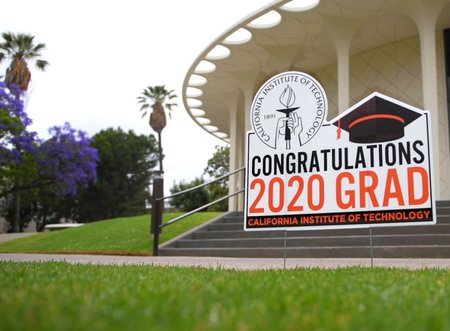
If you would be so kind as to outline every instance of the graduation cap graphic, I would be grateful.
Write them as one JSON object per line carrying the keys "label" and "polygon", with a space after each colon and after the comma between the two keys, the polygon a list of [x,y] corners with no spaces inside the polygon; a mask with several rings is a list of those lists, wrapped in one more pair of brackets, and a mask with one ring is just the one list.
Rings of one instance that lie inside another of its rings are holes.
{"label": "graduation cap graphic", "polygon": [[421,116],[422,114],[413,110],[402,103],[378,93],[374,93],[356,105],[350,110],[334,120],[332,124],[338,127],[338,140],[342,129],[349,133],[349,141],[363,144],[385,142],[395,140],[404,137],[404,128],[409,124]]}

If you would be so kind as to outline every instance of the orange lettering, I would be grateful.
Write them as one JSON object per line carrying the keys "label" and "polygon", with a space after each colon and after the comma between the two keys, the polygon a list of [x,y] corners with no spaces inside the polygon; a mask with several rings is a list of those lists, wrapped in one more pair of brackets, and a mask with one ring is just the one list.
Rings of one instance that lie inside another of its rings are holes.
{"label": "orange lettering", "polygon": [[261,200],[264,194],[265,188],[265,184],[263,180],[259,178],[258,178],[254,180],[253,180],[250,185],[250,189],[254,189],[258,185],[260,186],[260,190],[256,198],[251,205],[249,212],[252,213],[262,213],[265,211],[263,207],[257,207],[257,206]]}
{"label": "orange lettering", "polygon": [[388,206],[389,204],[389,200],[391,199],[395,199],[397,200],[399,205],[401,206],[405,205],[399,180],[397,172],[398,171],[394,168],[395,169],[389,169],[387,175],[386,183],[383,202],[383,206]]}
{"label": "orange lettering", "polygon": [[[360,173],[360,191],[361,207],[366,207],[366,194],[368,194],[372,204],[370,205],[373,207],[378,207],[379,205],[378,201],[375,194],[375,190],[378,185],[378,178],[377,174],[373,171],[363,171],[361,172]],[[366,178],[371,178],[371,183],[366,183]]]}
{"label": "orange lettering", "polygon": [[[316,211],[322,209],[322,208],[324,204],[324,181],[322,176],[320,175],[312,175],[308,181],[308,204],[310,208],[310,209]],[[314,203],[313,198],[314,194],[313,193],[313,183],[314,181],[318,181],[319,191],[317,196],[319,200],[316,206]]]}
{"label": "orange lettering", "polygon": [[354,184],[354,178],[352,174],[348,172],[343,172],[338,175],[336,181],[337,181],[336,186],[336,193],[337,203],[340,208],[343,209],[355,208],[355,191],[353,190],[347,190],[344,192],[349,201],[345,202],[344,202],[342,198],[342,191],[343,193],[342,183],[343,179],[348,179],[348,183],[353,184]]}
{"label": "orange lettering", "polygon": [[294,197],[288,206],[288,211],[303,211],[303,206],[299,205],[296,205],[296,204],[300,197],[304,186],[304,182],[301,176],[293,176],[293,177],[289,179],[288,186],[290,187],[294,186],[294,183],[297,182],[298,184],[298,188]]}
{"label": "orange lettering", "polygon": [[[270,180],[269,185],[269,208],[272,212],[276,213],[281,211],[283,209],[284,205],[284,184],[283,180],[279,177],[275,177]],[[274,190],[275,184],[278,184],[279,188],[279,192],[278,197],[279,197],[278,206],[275,205],[274,200]]]}
{"label": "orange lettering", "polygon": [[[430,193],[429,190],[429,186],[428,173],[424,168],[420,167],[412,167],[407,169],[408,175],[408,193],[409,191],[408,200],[410,205],[419,205],[425,203],[429,198]],[[421,196],[416,197],[415,194],[416,185],[415,184],[415,173],[421,177],[422,181],[421,180],[422,185],[419,185],[422,190]]]}

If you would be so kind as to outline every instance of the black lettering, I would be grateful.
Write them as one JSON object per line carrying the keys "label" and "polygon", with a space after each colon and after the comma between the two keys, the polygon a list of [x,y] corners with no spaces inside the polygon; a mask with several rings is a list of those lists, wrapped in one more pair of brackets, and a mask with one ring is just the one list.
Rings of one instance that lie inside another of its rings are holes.
{"label": "black lettering", "polygon": [[409,164],[411,164],[411,159],[410,142],[408,142],[407,141],[406,146],[402,143],[400,143],[398,147],[399,147],[399,165],[403,165],[404,163]]}
{"label": "black lettering", "polygon": [[334,149],[331,151],[332,159],[332,168],[337,171],[341,169],[342,167],[342,150],[340,147],[338,150]]}
{"label": "black lettering", "polygon": [[414,157],[413,160],[416,164],[420,164],[425,161],[425,156],[421,150],[419,149],[419,145],[420,147],[424,145],[424,144],[422,141],[418,140],[413,142],[413,149],[417,154],[418,157]]}
{"label": "black lettering", "polygon": [[367,145],[366,148],[369,149],[370,155],[370,167],[374,167],[375,163],[375,156],[374,151],[377,146],[378,145]]}
{"label": "black lettering", "polygon": [[260,164],[261,162],[261,158],[258,156],[254,156],[252,160],[252,169],[251,167],[252,172],[252,176],[257,177],[261,174],[261,171],[259,167],[258,169],[256,163]]}
{"label": "black lettering", "polygon": [[277,153],[274,157],[274,174],[277,175],[279,171],[280,176],[284,174],[284,154],[277,155]]}
{"label": "black lettering", "polygon": [[263,167],[262,171],[265,176],[267,176],[271,174],[272,172],[272,167],[271,156],[269,155],[265,155],[263,158],[262,163]]}
{"label": "black lettering", "polygon": [[286,170],[287,174],[291,174],[295,173],[295,154],[293,153],[288,153],[286,157]]}
{"label": "black lettering", "polygon": [[392,143],[390,143],[386,145],[385,150],[385,159],[386,165],[391,166],[395,165],[397,160],[396,155],[396,148],[394,144]]}
{"label": "black lettering", "polygon": [[332,150],[328,149],[326,150],[321,150],[320,152],[322,153],[323,157],[323,171],[328,171],[328,153]]}
{"label": "black lettering", "polygon": [[346,148],[344,149],[344,153],[345,169],[347,170],[355,168],[353,164],[349,164],[348,148]]}
{"label": "black lettering", "polygon": [[382,145],[380,143],[378,146],[378,150],[379,162],[378,166],[380,166],[380,167],[384,166],[383,157],[382,149]]}
{"label": "black lettering", "polygon": [[303,173],[307,173],[306,164],[307,158],[307,154],[304,152],[300,152],[296,155],[298,155],[298,161],[297,159],[298,168],[298,172]]}
{"label": "black lettering", "polygon": [[364,153],[362,146],[358,146],[356,155],[355,166],[356,169],[361,168],[359,167],[366,168],[366,163]]}
{"label": "black lettering", "polygon": [[309,171],[312,172],[315,170],[317,172],[321,171],[320,170],[319,162],[318,158],[317,153],[316,151],[312,151],[310,164],[310,168]]}

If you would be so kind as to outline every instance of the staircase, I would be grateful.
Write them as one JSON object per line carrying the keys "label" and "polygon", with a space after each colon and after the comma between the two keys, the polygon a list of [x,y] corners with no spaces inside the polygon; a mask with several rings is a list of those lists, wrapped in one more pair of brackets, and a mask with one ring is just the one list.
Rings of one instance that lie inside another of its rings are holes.
{"label": "staircase", "polygon": [[[289,258],[365,258],[371,256],[370,236],[368,228],[324,230],[290,231],[286,232],[286,241],[284,231],[244,232],[243,227],[243,212],[232,212],[201,226],[186,234],[160,246],[159,252],[161,256],[198,256],[279,258],[285,256]],[[372,228],[372,250],[374,258],[450,258],[450,201],[437,201],[437,224],[424,226],[380,227]]]}

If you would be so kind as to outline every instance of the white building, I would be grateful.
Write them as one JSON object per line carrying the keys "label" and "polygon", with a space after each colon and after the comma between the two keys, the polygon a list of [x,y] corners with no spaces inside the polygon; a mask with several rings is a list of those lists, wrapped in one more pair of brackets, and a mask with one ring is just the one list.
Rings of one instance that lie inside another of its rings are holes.
{"label": "white building", "polygon": [[[183,103],[193,120],[210,133],[230,143],[230,170],[237,169],[245,165],[245,136],[250,127],[249,112],[253,97],[261,85],[270,77],[280,72],[294,70],[308,73],[321,83],[327,94],[329,106],[329,120],[373,92],[377,91],[414,106],[432,112],[433,153],[435,174],[434,188],[437,200],[450,200],[449,120],[450,104],[450,0],[277,0],[240,21],[215,40],[195,59],[186,76],[183,87]],[[231,193],[243,187],[243,175],[233,177],[230,184]],[[230,210],[242,209],[242,198],[234,198],[230,204]]]}

